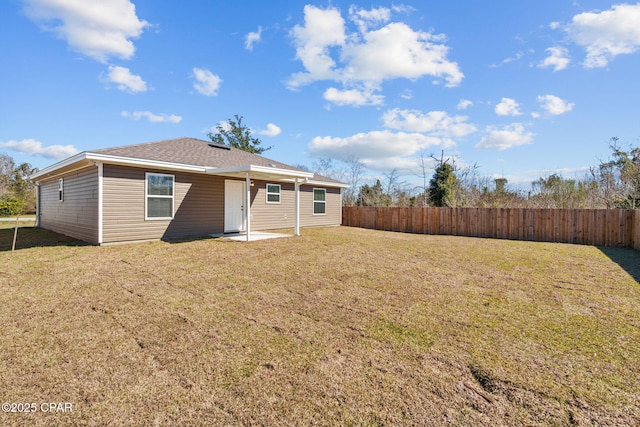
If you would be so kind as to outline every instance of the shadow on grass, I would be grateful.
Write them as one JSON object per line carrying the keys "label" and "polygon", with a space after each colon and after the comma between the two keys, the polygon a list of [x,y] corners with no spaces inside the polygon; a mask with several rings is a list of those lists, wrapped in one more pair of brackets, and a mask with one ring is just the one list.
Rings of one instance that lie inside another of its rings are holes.
{"label": "shadow on grass", "polygon": [[613,261],[621,267],[637,281],[640,285],[640,251],[629,248],[603,247],[599,247],[599,249]]}
{"label": "shadow on grass", "polygon": [[[33,227],[19,227],[16,242],[16,250],[38,247],[63,246],[87,246],[88,244],[82,241],[47,230]],[[14,228],[5,228],[0,230],[0,252],[5,251],[11,251],[14,234]]]}
{"label": "shadow on grass", "polygon": [[180,238],[166,239],[164,238],[160,240],[164,242],[171,244],[176,244],[192,242],[200,241],[205,240],[216,240],[217,238],[207,235],[203,236],[191,236]]}

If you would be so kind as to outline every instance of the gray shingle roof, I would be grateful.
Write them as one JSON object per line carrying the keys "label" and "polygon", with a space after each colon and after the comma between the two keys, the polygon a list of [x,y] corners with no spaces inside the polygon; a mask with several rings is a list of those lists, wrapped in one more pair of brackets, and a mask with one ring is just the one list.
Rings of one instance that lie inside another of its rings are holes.
{"label": "gray shingle roof", "polygon": [[[102,149],[89,151],[95,153],[145,160],[150,160],[206,167],[228,167],[248,165],[265,166],[274,165],[278,168],[297,171],[303,170],[265,157],[264,157],[238,149],[228,147],[224,148],[212,147],[210,142],[193,138],[183,137],[182,138],[170,139],[153,142]],[[341,182],[315,173],[313,180],[337,183]]]}

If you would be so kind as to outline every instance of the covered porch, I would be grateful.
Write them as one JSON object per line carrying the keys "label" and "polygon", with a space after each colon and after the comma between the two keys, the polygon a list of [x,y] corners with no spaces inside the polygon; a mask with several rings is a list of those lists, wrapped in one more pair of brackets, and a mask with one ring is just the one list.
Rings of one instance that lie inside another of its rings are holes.
{"label": "covered porch", "polygon": [[[315,174],[300,170],[281,169],[274,166],[260,166],[250,165],[215,168],[207,168],[205,173],[232,179],[237,183],[239,179],[244,181],[244,185],[240,187],[243,194],[241,195],[234,190],[235,195],[229,195],[225,186],[225,231],[224,236],[237,240],[251,241],[286,236],[275,233],[252,231],[251,196],[251,190],[254,180],[266,181],[276,183],[294,183],[294,216],[293,227],[295,236],[300,236],[300,185],[309,181]],[[227,226],[227,216],[237,215],[236,221],[242,220],[242,226]],[[213,237],[222,237],[217,235]]]}

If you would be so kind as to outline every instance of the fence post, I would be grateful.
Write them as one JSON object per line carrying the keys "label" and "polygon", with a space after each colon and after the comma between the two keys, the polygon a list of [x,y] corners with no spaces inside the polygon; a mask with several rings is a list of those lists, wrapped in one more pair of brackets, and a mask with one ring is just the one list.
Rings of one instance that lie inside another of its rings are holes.
{"label": "fence post", "polygon": [[633,212],[634,219],[633,223],[634,233],[634,240],[633,247],[638,250],[640,250],[640,209],[635,209]]}

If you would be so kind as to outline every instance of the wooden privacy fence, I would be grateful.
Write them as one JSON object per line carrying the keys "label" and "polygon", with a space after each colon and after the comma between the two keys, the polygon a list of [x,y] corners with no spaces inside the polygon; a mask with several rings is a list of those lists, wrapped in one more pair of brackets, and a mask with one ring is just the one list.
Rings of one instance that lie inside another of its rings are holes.
{"label": "wooden privacy fence", "polygon": [[504,239],[567,243],[603,246],[640,248],[640,210],[535,209],[515,208],[410,208],[388,207],[343,207],[342,225],[381,230],[411,233],[451,235]]}

